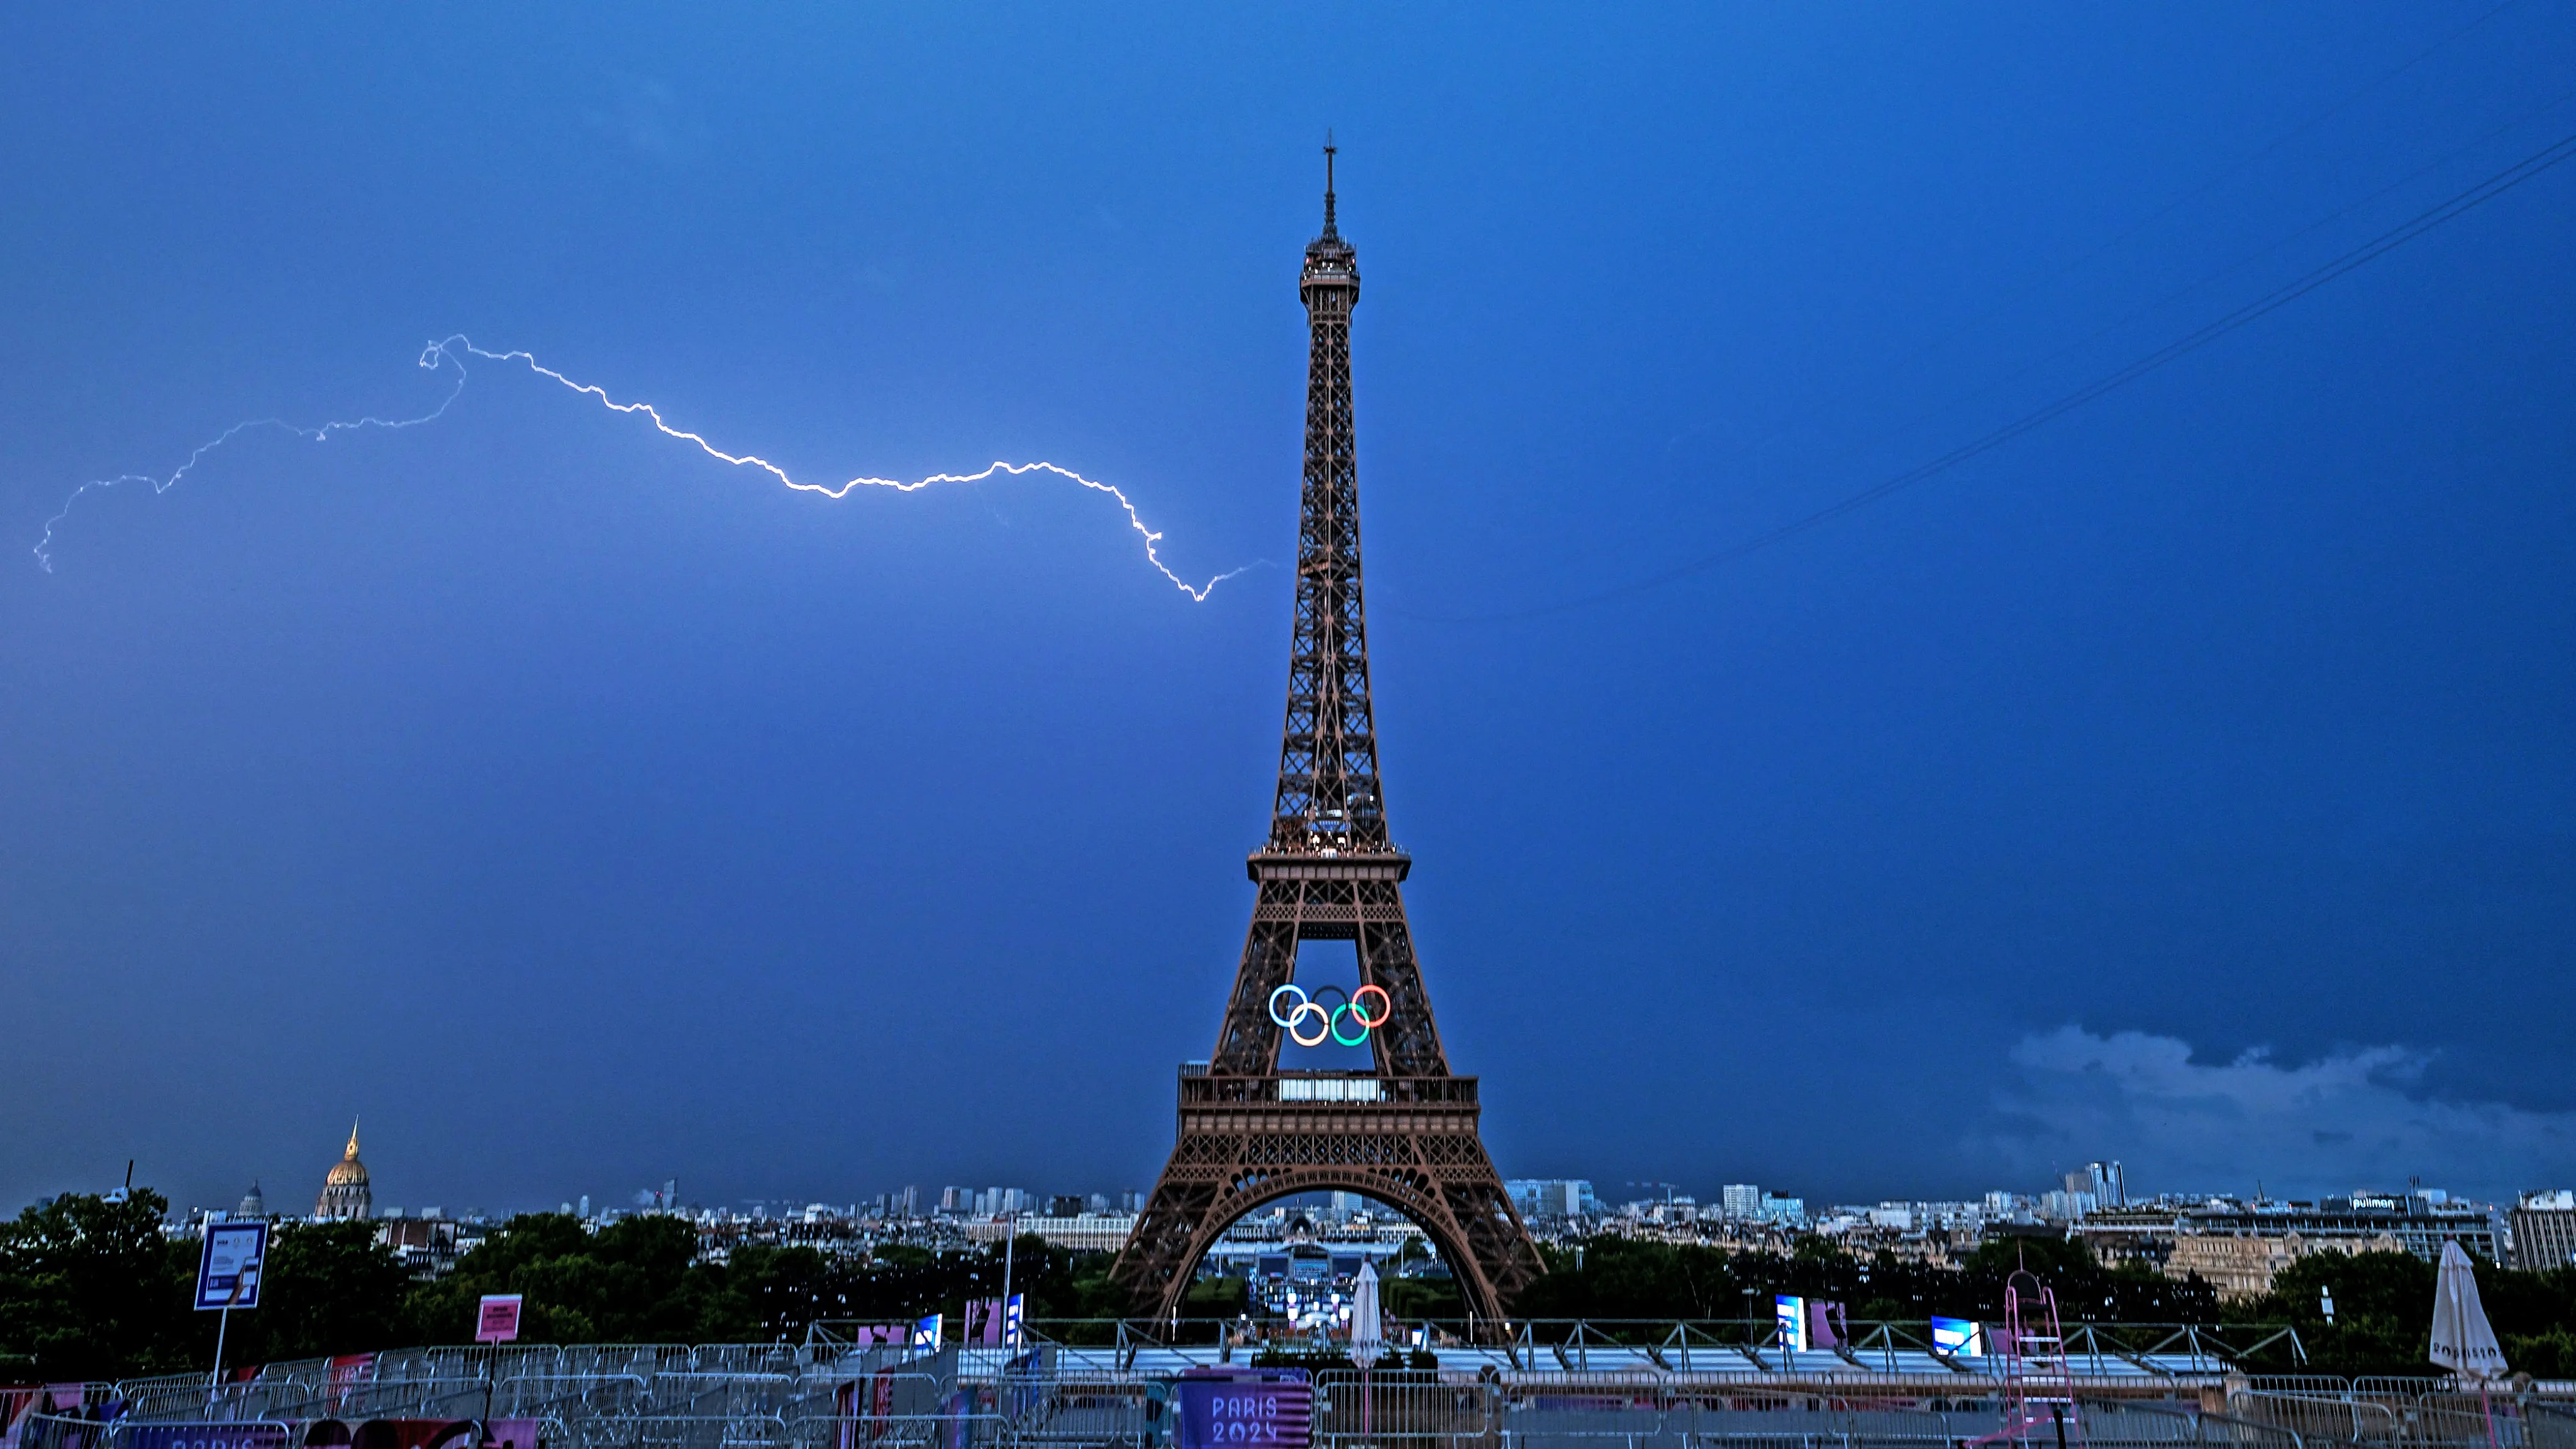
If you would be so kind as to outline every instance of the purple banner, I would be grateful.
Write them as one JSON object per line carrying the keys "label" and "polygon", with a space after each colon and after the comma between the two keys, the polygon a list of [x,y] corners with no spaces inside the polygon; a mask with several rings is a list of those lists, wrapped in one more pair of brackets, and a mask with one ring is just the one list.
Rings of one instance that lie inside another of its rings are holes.
{"label": "purple banner", "polygon": [[1176,1383],[1180,1401],[1179,1449],[1219,1449],[1223,1446],[1263,1446],[1267,1449],[1308,1449],[1312,1424],[1312,1391],[1304,1370],[1196,1370]]}

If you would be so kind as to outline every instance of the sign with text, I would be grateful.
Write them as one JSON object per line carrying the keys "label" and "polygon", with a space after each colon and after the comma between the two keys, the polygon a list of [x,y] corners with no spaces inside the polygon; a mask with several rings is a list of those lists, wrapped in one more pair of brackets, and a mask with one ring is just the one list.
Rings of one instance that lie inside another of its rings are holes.
{"label": "sign with text", "polygon": [[1305,1370],[1194,1370],[1174,1385],[1180,1401],[1178,1449],[1221,1449],[1225,1446],[1265,1446],[1269,1449],[1307,1449],[1311,1439],[1313,1409],[1312,1390]]}
{"label": "sign with text", "polygon": [[479,1301],[476,1342],[499,1343],[514,1341],[519,1336],[524,1295],[483,1295]]}
{"label": "sign with text", "polygon": [[269,1224],[263,1221],[210,1223],[205,1227],[194,1307],[199,1310],[249,1309],[258,1307],[260,1273],[268,1240]]}

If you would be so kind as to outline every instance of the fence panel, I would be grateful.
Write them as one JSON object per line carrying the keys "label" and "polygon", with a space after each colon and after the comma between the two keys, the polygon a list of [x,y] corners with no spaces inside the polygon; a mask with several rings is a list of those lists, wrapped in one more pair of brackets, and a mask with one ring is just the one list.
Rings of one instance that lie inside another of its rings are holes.
{"label": "fence panel", "polygon": [[1448,1449],[1493,1443],[1497,1431],[1494,1386],[1483,1384],[1442,1384],[1434,1371],[1394,1369],[1378,1372],[1326,1370],[1315,1379],[1313,1443],[1320,1449],[1370,1445],[1393,1449]]}
{"label": "fence panel", "polygon": [[2231,1414],[2251,1422],[2287,1429],[2306,1439],[2343,1443],[2394,1444],[2403,1441],[2402,1423],[2396,1411],[2384,1403],[2350,1394],[2250,1391],[2231,1395],[2228,1404]]}

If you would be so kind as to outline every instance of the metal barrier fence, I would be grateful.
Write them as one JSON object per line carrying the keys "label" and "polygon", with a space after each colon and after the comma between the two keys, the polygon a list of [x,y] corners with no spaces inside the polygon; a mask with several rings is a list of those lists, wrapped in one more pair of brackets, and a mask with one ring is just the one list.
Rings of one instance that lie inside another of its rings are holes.
{"label": "metal barrier fence", "polygon": [[[197,1374],[130,1380],[112,1387],[110,1413],[25,1416],[12,1449],[196,1449],[241,1449],[256,1444],[396,1449],[459,1449],[486,1441],[547,1449],[982,1449],[986,1446],[1100,1446],[1104,1449],[1150,1449],[1169,1440],[1168,1391],[1151,1383],[1057,1374],[1051,1348],[1012,1359],[979,1355],[978,1374],[961,1375],[960,1350],[919,1356],[904,1347],[648,1346],[445,1348],[268,1364],[246,1381],[212,1383]],[[178,1426],[205,1431],[171,1439]]]}
{"label": "metal barrier fence", "polygon": [[[905,1348],[804,1345],[521,1346],[425,1349],[267,1365],[248,1380],[214,1385],[196,1374],[126,1381],[19,1418],[15,1449],[473,1449],[487,1442],[515,1449],[1168,1449],[1174,1430],[1169,1379],[1139,1371],[1133,1351],[1041,1347],[1016,1357],[981,1347],[920,1356]],[[1706,1371],[1528,1372],[1465,1355],[1441,1368],[1324,1369],[1314,1377],[1312,1449],[1951,1449],[1996,1437],[2002,1408],[1988,1380],[1946,1372],[1912,1387],[1888,1378],[1843,1385]],[[2332,1444],[2387,1449],[2576,1449],[2576,1400],[2525,1393],[2479,1397],[2444,1379],[2250,1378],[2228,1380],[2079,1389],[2067,1443],[2089,1449],[2304,1449]],[[2056,1449],[2045,1423],[2024,1449]]]}
{"label": "metal barrier fence", "polygon": [[2498,1449],[2576,1449],[2576,1406],[2516,1391],[2463,1392],[2457,1384],[2440,1378],[2362,1378],[2351,1381],[2304,1379],[2293,1388],[2276,1387],[2278,1380],[2255,1380],[2256,1387],[2235,1390],[2227,1399],[2231,1414],[2296,1434],[2306,1441],[2375,1446],[2494,1446]]}
{"label": "metal barrier fence", "polygon": [[[1755,1385],[1652,1383],[1526,1386],[1447,1382],[1430,1373],[1362,1374],[1336,1370],[1317,1376],[1314,1449],[1687,1449],[1860,1449],[1950,1449],[1997,1433],[2000,1407],[1989,1399],[1891,1401],[1765,1394]],[[2303,1449],[2299,1435],[2185,1405],[2104,1400],[2083,1402],[2068,1424],[2071,1442],[2103,1449],[2119,1446],[2227,1445],[2247,1449]]]}

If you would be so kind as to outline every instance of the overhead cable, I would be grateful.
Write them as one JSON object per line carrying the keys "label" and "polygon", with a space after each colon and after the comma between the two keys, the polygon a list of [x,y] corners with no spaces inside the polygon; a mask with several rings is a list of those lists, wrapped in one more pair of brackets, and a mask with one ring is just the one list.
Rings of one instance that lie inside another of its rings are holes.
{"label": "overhead cable", "polygon": [[1627,584],[1537,608],[1470,616],[1414,615],[1436,622],[1465,623],[1531,618],[1572,610],[1647,591],[1777,545],[1996,449],[2233,332],[2449,222],[2576,155],[2576,134],[2570,134],[2233,311],[2039,408],[1901,473],[1747,540]]}

